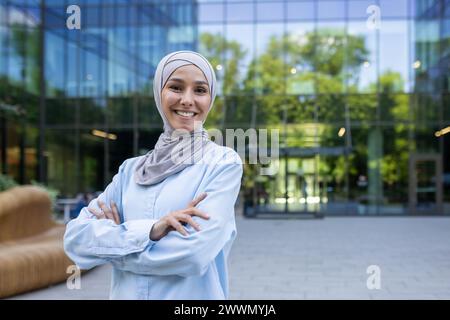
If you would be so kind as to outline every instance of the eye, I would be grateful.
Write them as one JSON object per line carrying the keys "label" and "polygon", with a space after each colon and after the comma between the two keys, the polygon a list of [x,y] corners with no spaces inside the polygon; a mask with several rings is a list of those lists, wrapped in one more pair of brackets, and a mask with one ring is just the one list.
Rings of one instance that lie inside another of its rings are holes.
{"label": "eye", "polygon": [[181,86],[177,84],[173,83],[172,85],[172,83],[168,85],[168,87],[170,90],[178,92],[182,90]]}
{"label": "eye", "polygon": [[202,93],[203,93],[203,94],[208,92],[206,88],[202,87],[198,87],[196,90],[197,92]]}

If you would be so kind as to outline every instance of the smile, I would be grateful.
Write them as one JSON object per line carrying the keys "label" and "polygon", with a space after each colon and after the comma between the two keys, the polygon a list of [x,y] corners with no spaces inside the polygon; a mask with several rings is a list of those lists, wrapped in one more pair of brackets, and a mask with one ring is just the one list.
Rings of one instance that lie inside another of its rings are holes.
{"label": "smile", "polygon": [[195,116],[197,114],[193,112],[183,111],[175,110],[175,113],[180,116],[190,118]]}

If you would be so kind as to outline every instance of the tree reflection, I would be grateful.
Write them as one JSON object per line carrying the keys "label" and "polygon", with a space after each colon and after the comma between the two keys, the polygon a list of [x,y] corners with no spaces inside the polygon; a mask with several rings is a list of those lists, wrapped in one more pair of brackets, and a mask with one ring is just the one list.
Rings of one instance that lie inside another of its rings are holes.
{"label": "tree reflection", "polygon": [[[266,48],[260,55],[252,59],[242,84],[237,83],[237,69],[224,70],[228,81],[224,92],[233,92],[244,95],[255,95],[257,104],[256,112],[257,126],[285,129],[286,146],[303,148],[320,147],[342,148],[342,154],[319,157],[317,168],[319,175],[328,182],[337,198],[346,201],[353,200],[375,205],[401,201],[406,202],[409,146],[408,142],[409,116],[408,96],[397,93],[404,87],[404,81],[399,73],[388,71],[380,76],[378,82],[369,84],[367,92],[379,92],[379,94],[359,94],[361,69],[369,58],[370,53],[363,36],[347,34],[345,30],[324,28],[298,36],[290,34],[281,37],[273,35],[269,40]],[[212,48],[215,40],[215,51],[209,50],[211,61],[222,61],[230,47],[225,39],[206,34],[201,35],[206,47]],[[252,118],[248,100],[237,97],[238,103],[236,117],[227,117],[227,125],[232,125],[235,120]],[[238,66],[245,55],[237,43],[233,43],[233,53],[229,66]],[[247,164],[244,176],[245,186],[253,188],[255,168]],[[344,136],[337,135],[341,127],[346,129]],[[308,139],[313,131],[314,140]]]}

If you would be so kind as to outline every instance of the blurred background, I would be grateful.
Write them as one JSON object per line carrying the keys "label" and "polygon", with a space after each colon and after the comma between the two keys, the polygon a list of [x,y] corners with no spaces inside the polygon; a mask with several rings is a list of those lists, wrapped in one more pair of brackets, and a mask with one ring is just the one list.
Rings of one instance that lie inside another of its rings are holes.
{"label": "blurred background", "polygon": [[[209,59],[215,69],[219,83],[219,93],[205,127],[223,130],[230,128],[267,128],[280,130],[280,158],[272,163],[280,168],[275,176],[257,176],[258,165],[246,165],[239,202],[246,216],[311,214],[317,216],[450,215],[450,71],[450,0],[438,0],[220,1],[90,0],[0,0],[0,167],[3,184],[44,184],[58,200],[60,210],[66,209],[66,218],[76,216],[77,204],[103,190],[126,158],[144,154],[153,147],[162,129],[162,123],[153,101],[152,80],[157,63],[168,52],[185,49],[199,51]],[[67,27],[72,13],[66,9],[74,4],[80,7],[80,29]],[[380,11],[371,11],[374,4]]]}

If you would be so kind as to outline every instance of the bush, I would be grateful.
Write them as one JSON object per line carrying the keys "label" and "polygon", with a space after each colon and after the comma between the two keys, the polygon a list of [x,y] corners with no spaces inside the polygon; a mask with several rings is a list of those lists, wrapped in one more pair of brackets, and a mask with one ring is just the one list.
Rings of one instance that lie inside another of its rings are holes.
{"label": "bush", "polygon": [[[33,180],[32,180],[30,184],[41,188],[45,190],[48,194],[51,200],[53,208],[55,206],[57,197],[59,195],[59,191],[55,189],[46,186],[40,183]],[[0,192],[10,189],[19,185],[14,179],[6,175],[0,174]]]}
{"label": "bush", "polygon": [[51,200],[53,209],[55,207],[57,198],[59,194],[59,191],[55,189],[49,187],[36,181],[32,180],[31,183],[32,185],[43,188],[48,194]]}
{"label": "bush", "polygon": [[14,187],[18,185],[16,181],[10,177],[6,175],[0,174],[0,192],[7,190]]}

